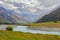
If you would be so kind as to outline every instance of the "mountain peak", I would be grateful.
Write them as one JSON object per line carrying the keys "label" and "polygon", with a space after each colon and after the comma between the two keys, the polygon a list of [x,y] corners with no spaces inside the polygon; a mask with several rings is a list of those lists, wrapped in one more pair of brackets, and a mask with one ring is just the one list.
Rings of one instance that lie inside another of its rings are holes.
{"label": "mountain peak", "polygon": [[[60,5],[60,0],[0,0],[0,6],[4,7],[5,9],[14,11],[14,12],[19,13],[21,16],[22,14],[26,14],[29,15],[29,16],[23,16],[24,19],[26,18],[26,20],[28,20],[30,22],[31,21],[32,22],[31,20],[35,21],[36,20],[40,19],[42,17],[45,15],[49,14],[51,12],[54,11],[57,8],[55,7],[56,5]],[[32,16],[30,16],[30,14],[33,15],[33,17]],[[56,8],[53,10],[53,8]],[[37,15],[36,17],[35,15]],[[28,17],[30,17],[28,18]],[[35,16],[35,17],[34,16]],[[30,18],[30,19],[29,19]],[[29,20],[28,19],[29,19]],[[33,19],[34,19],[34,20]]]}
{"label": "mountain peak", "polygon": [[58,7],[53,11],[51,13],[44,16],[36,22],[40,23],[38,22],[44,22],[55,21],[60,21],[60,6]]}
{"label": "mountain peak", "polygon": [[24,23],[28,22],[19,14],[13,11],[8,10],[4,9],[6,8],[0,7],[0,22],[3,23],[23,23],[26,22]]}

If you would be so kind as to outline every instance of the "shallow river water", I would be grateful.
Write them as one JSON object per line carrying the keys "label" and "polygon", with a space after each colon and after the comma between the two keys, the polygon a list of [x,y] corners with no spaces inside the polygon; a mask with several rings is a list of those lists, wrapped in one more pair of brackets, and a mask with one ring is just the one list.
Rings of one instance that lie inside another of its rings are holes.
{"label": "shallow river water", "polygon": [[[60,35],[60,28],[37,28],[25,26],[14,26],[13,29],[13,31],[19,31],[24,32],[28,32],[36,34],[51,34]],[[9,25],[0,25],[0,30],[6,30],[6,27]]]}
{"label": "shallow river water", "polygon": [[48,29],[50,28],[45,28],[44,30],[44,28],[39,30],[29,29],[28,30],[28,26],[17,26],[13,28],[13,31],[19,31],[26,32],[30,32],[35,34],[39,33],[37,34],[53,34],[60,35],[60,28],[56,29],[57,28],[50,29],[52,28]]}

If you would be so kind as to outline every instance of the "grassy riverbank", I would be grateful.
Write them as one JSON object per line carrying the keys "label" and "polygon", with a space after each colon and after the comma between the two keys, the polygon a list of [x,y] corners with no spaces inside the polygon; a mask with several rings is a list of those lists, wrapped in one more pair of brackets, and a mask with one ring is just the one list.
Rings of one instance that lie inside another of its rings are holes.
{"label": "grassy riverbank", "polygon": [[60,40],[60,36],[56,35],[52,35],[44,34],[36,34],[28,33],[18,32],[6,31],[0,31],[0,40]]}
{"label": "grassy riverbank", "polygon": [[8,24],[10,23],[4,24],[0,24],[1,25],[13,26],[26,26],[37,27],[43,27],[47,28],[45,27],[51,28],[49,27],[54,28],[60,28],[60,21],[56,22],[57,23],[53,22],[47,22],[39,23],[35,23],[23,24]]}
{"label": "grassy riverbank", "polygon": [[41,23],[32,23],[27,25],[38,27],[47,27],[51,28],[49,27],[54,28],[55,27],[56,28],[60,28],[60,21],[56,22],[58,23],[51,22],[47,22]]}

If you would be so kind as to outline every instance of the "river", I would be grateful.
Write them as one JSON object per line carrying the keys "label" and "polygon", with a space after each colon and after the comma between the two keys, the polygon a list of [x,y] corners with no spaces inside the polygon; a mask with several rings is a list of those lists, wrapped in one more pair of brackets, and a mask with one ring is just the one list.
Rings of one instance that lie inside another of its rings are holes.
{"label": "river", "polygon": [[[26,26],[14,26],[13,29],[13,31],[18,31],[25,32],[29,32],[35,34],[51,34],[60,35],[60,28],[37,28]],[[9,25],[0,25],[0,30],[6,30],[6,27]]]}
{"label": "river", "polygon": [[[13,31],[17,31],[28,32],[36,34],[51,34],[60,35],[60,28],[44,28],[36,29],[32,29],[29,27],[28,29],[28,26],[18,26],[14,28]],[[32,28],[33,28],[33,27],[32,26]]]}

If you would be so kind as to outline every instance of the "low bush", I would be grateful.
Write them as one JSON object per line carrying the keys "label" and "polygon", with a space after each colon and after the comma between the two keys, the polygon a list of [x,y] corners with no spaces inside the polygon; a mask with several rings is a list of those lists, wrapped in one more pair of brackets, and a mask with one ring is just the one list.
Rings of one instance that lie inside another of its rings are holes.
{"label": "low bush", "polygon": [[13,27],[12,26],[8,26],[7,28],[6,26],[6,30],[11,31],[13,31]]}

